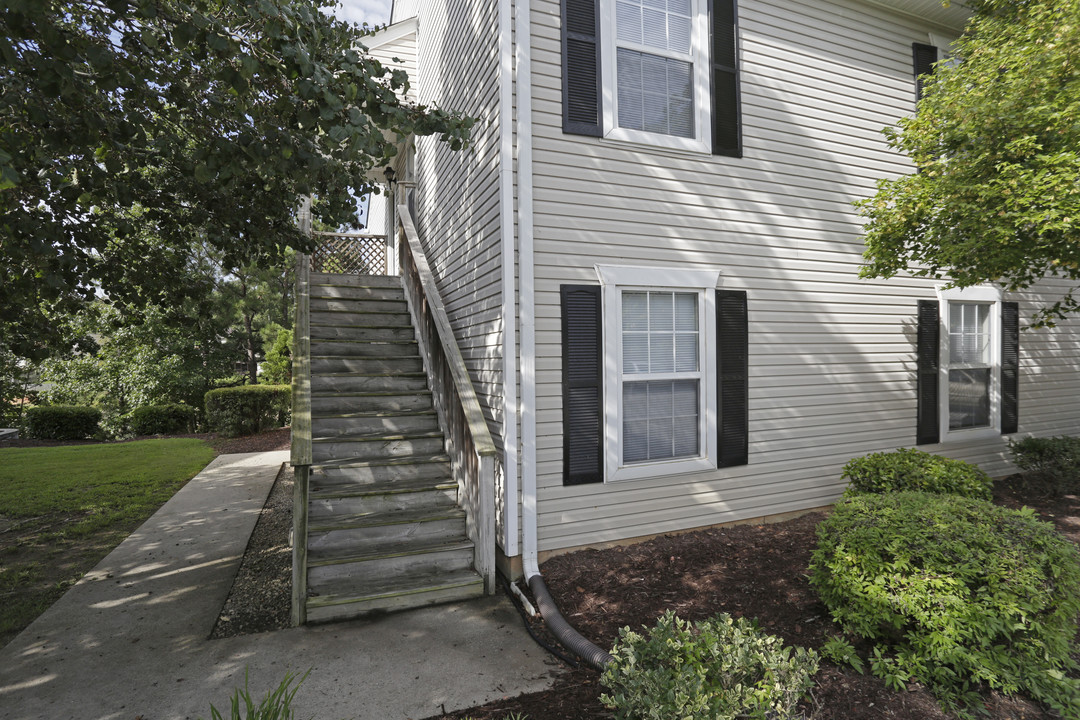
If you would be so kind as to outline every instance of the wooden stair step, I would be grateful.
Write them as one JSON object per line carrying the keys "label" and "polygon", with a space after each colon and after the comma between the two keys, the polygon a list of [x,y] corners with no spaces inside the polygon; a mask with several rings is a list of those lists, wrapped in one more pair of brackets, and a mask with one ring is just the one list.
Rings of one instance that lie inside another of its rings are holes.
{"label": "wooden stair step", "polygon": [[470,569],[446,574],[434,579],[426,574],[402,576],[388,586],[370,593],[359,594],[347,583],[325,587],[316,595],[307,597],[308,620],[314,622],[360,617],[367,614],[400,610],[483,596],[484,586],[482,578]]}
{"label": "wooden stair step", "polygon": [[311,551],[308,556],[308,566],[323,566],[361,562],[384,558],[404,557],[415,555],[473,549],[473,542],[465,538],[442,539],[438,538],[420,538],[407,542],[375,542],[361,548],[351,548],[326,551]]}
{"label": "wooden stair step", "polygon": [[309,495],[312,500],[371,496],[380,495],[414,493],[439,490],[454,490],[458,485],[448,473],[443,476],[434,478],[424,477],[405,478],[393,480],[376,480],[368,482],[342,482],[327,484],[312,482]]}
{"label": "wooden stair step", "polygon": [[368,528],[462,519],[466,514],[459,506],[442,508],[423,508],[394,513],[383,513],[376,516],[368,515],[342,514],[309,521],[309,534],[319,532],[329,532],[335,530]]}

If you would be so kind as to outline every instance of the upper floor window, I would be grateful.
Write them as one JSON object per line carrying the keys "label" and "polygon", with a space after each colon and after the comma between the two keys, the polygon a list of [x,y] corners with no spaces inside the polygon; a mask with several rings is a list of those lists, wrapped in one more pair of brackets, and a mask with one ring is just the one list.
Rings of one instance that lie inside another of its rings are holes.
{"label": "upper floor window", "polygon": [[709,79],[707,65],[707,11],[704,0],[601,0],[601,18],[608,18],[613,32],[602,32],[605,99],[612,98],[605,106],[605,137],[707,151],[711,138],[703,131],[709,127]]}
{"label": "upper floor window", "polygon": [[737,62],[737,36],[735,0],[562,0],[563,96],[564,132],[602,137],[736,157],[741,157],[741,141]]}

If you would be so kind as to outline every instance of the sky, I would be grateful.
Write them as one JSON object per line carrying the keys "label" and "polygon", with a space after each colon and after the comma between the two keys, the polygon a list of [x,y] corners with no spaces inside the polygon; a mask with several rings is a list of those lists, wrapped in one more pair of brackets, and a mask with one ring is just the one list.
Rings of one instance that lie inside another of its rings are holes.
{"label": "sky", "polygon": [[344,20],[357,23],[367,22],[370,26],[376,24],[382,25],[389,22],[391,0],[339,0],[340,4],[335,11],[336,16]]}

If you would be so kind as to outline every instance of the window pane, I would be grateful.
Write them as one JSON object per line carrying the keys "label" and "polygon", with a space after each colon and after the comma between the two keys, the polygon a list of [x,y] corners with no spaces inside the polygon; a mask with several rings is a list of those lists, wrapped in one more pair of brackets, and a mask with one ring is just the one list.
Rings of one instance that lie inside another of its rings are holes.
{"label": "window pane", "polygon": [[949,353],[951,365],[989,365],[989,318],[990,306],[985,304],[961,303],[949,303]]}
{"label": "window pane", "polygon": [[694,123],[692,69],[692,63],[647,54],[623,48],[617,48],[617,81],[618,123],[620,127],[683,137],[694,137]]}
{"label": "window pane", "polygon": [[668,2],[661,0],[619,0],[616,4],[616,36],[620,43],[632,43],[652,48],[690,54],[690,44],[691,9],[689,0],[675,0]]}
{"label": "window pane", "polygon": [[617,52],[617,87],[618,123],[620,127],[639,130],[643,130],[643,107],[644,97],[641,85],[641,53],[620,48]]}
{"label": "window pane", "polygon": [[990,426],[990,368],[983,369],[949,369],[949,430]]}
{"label": "window pane", "polygon": [[674,295],[675,313],[675,329],[679,331],[698,331],[697,294],[691,293],[677,293]]}
{"label": "window pane", "polygon": [[640,5],[634,2],[619,1],[616,5],[616,14],[617,36],[618,40],[638,44],[642,44],[642,9]]}
{"label": "window pane", "polygon": [[697,380],[678,380],[623,383],[623,463],[631,463],[694,456],[699,454],[700,413],[698,400],[699,384]]}
{"label": "window pane", "polygon": [[650,371],[656,373],[669,373],[675,371],[675,363],[674,338],[672,333],[650,333]]}
{"label": "window pane", "polygon": [[648,331],[648,294],[643,292],[623,292],[622,325],[624,331]]}
{"label": "window pane", "polygon": [[626,333],[623,337],[623,372],[629,374],[649,372],[649,336],[645,333]]}
{"label": "window pane", "polygon": [[698,369],[698,338],[697,334],[682,333],[675,335],[675,372],[696,372]]}
{"label": "window pane", "polygon": [[674,310],[673,293],[661,292],[650,292],[649,297],[649,316],[650,330],[654,332],[661,331],[670,331],[674,329],[674,323],[673,316]]}

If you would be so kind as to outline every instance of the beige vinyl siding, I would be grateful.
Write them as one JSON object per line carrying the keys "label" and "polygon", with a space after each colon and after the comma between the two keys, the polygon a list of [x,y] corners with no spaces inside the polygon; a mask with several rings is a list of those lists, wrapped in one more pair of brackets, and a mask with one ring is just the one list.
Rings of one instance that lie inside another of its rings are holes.
{"label": "beige vinyl siding", "polygon": [[388,41],[382,41],[381,37],[389,34],[398,35],[398,28],[393,26],[368,40],[369,55],[381,62],[384,66],[405,71],[410,81],[410,87],[405,96],[407,100],[415,102],[417,98],[417,90],[416,37],[415,32],[409,32],[401,36]]}
{"label": "beige vinyl siding", "polygon": [[[475,119],[469,148],[454,153],[435,137],[419,138],[416,143],[417,227],[428,256],[460,348],[497,447],[503,448],[504,427],[502,347],[503,342],[501,228],[499,193],[499,113],[498,14],[495,0],[448,0],[444,2],[418,3],[418,75],[415,83],[420,103],[463,113]],[[517,506],[516,499],[506,502],[502,467],[497,468],[496,497],[497,536],[504,537],[505,505]]]}
{"label": "beige vinyl siding", "polygon": [[420,138],[417,142],[417,225],[464,357],[497,444],[501,446],[503,414],[501,395],[502,359],[500,220],[498,177],[498,115],[497,12],[495,3],[484,0],[451,0],[444,3],[418,3],[418,75],[416,83],[420,103],[459,111],[477,119],[469,149],[454,153],[436,138]]}
{"label": "beige vinyl siding", "polygon": [[[933,281],[907,277],[882,282],[857,279],[861,256],[860,220],[851,202],[872,195],[875,181],[910,171],[906,161],[888,149],[880,130],[914,109],[911,45],[945,29],[859,0],[739,0],[743,159],[732,159],[562,134],[559,4],[533,0],[534,196],[536,287],[538,516],[541,552],[817,507],[833,502],[843,490],[839,469],[854,455],[915,445],[916,301],[936,298]],[[747,291],[750,330],[749,465],[710,472],[563,488],[560,284],[598,282],[595,264],[721,268],[721,287]],[[1020,432],[1044,435],[1080,431],[1080,323],[1071,321],[1052,331],[1026,331],[1021,334]],[[925,448],[974,462],[995,476],[1010,472],[1005,438],[973,443],[949,443]],[[1021,318],[1029,317],[1038,301],[1069,286],[1049,282],[1047,294],[1005,295],[1021,302]]]}

